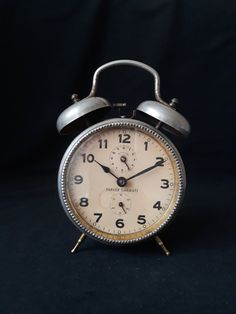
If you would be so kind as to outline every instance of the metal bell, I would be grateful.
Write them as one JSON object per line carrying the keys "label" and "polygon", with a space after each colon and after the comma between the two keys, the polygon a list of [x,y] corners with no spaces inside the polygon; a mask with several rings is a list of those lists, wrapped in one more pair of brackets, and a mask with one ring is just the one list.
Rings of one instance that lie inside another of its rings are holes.
{"label": "metal bell", "polygon": [[91,125],[96,123],[101,120],[104,115],[111,109],[111,105],[106,99],[98,97],[89,97],[79,101],[77,97],[73,94],[72,99],[74,99],[74,104],[65,109],[60,115],[57,120],[57,129],[60,134],[66,134],[77,131],[78,132],[83,130]]}
{"label": "metal bell", "polygon": [[168,131],[177,135],[185,136],[185,137],[189,135],[190,131],[190,125],[183,115],[182,115],[176,111],[174,107],[174,103],[175,99],[174,100],[170,105],[166,103],[157,101],[145,101],[140,104],[139,105],[136,110],[142,114],[143,114],[156,120],[156,124],[161,126],[164,130]]}

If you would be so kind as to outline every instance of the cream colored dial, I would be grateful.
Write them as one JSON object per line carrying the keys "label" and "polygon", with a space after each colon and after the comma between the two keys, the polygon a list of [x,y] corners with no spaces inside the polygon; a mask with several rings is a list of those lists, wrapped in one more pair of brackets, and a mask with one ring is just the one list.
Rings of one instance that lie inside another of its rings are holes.
{"label": "cream colored dial", "polygon": [[63,199],[71,217],[80,227],[92,235],[100,239],[122,243],[142,239],[152,234],[158,230],[169,220],[178,204],[182,191],[181,180],[183,170],[180,166],[180,161],[172,147],[159,134],[155,134],[151,129],[134,127],[130,125],[119,126],[115,124],[111,127],[99,128],[73,147],[64,164],[63,175]]}

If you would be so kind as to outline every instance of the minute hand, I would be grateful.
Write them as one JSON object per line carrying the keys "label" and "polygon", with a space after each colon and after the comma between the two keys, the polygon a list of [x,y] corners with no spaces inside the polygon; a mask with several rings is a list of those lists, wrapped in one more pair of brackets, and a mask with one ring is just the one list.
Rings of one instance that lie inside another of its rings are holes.
{"label": "minute hand", "polygon": [[166,160],[163,160],[156,162],[154,165],[147,168],[128,178],[125,180],[127,181],[132,179],[145,173],[150,171],[155,168],[159,166],[163,166],[163,164],[165,161]]}

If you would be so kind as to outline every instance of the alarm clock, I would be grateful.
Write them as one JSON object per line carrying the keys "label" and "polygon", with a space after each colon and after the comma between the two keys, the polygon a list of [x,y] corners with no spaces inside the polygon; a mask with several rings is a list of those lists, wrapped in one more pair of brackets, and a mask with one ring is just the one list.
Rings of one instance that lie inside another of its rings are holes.
{"label": "alarm clock", "polygon": [[[132,60],[116,60],[103,65],[95,71],[90,94],[85,99],[79,100],[76,94],[72,95],[73,104],[63,111],[57,119],[57,129],[60,134],[67,134],[73,132],[79,133],[68,147],[61,162],[58,177],[58,187],[60,199],[66,215],[81,232],[81,236],[72,250],[73,253],[77,251],[80,245],[87,235],[106,244],[117,245],[133,244],[153,237],[168,256],[169,252],[158,234],[173,218],[181,205],[184,195],[186,182],[184,164],[178,151],[174,145],[162,132],[169,132],[186,137],[190,132],[190,126],[188,122],[176,109],[177,100],[173,99],[170,103],[163,101],[160,95],[160,79],[156,70],[146,64]],[[129,118],[121,114],[124,103],[112,104],[106,99],[96,96],[97,83],[100,73],[107,68],[121,65],[134,66],[144,69],[153,75],[155,100],[147,100],[138,105]],[[110,110],[116,111],[117,116],[111,119],[103,119]]]}

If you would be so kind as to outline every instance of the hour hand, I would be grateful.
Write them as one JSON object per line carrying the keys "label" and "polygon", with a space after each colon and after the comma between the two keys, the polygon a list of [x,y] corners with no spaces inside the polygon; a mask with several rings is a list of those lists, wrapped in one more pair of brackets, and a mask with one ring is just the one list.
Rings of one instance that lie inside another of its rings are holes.
{"label": "hour hand", "polygon": [[97,164],[101,166],[101,167],[105,173],[108,173],[115,177],[117,179],[119,178],[114,174],[111,172],[110,168],[104,165],[103,165],[96,160],[94,160]]}

